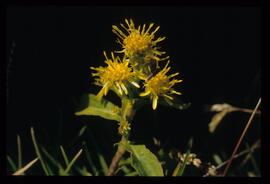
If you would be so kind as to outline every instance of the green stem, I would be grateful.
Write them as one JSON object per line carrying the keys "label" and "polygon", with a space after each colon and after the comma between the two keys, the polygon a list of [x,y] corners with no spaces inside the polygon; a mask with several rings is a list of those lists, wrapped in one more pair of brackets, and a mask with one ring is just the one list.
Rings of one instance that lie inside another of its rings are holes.
{"label": "green stem", "polygon": [[119,162],[122,157],[124,154],[126,150],[127,140],[124,135],[123,137],[122,135],[122,138],[118,146],[117,152],[115,154],[113,158],[109,168],[108,173],[107,175],[109,176],[113,176],[118,167]]}
{"label": "green stem", "polygon": [[[120,159],[121,159],[125,152],[126,151],[126,147],[128,143],[129,132],[125,133],[127,134],[123,134],[121,140],[118,145],[118,148],[113,158],[108,171],[107,175],[109,176],[113,176],[118,167]],[[127,121],[131,121],[134,115],[133,106],[133,101],[129,99],[126,97],[122,97],[121,102],[122,100],[121,117],[120,126]]]}
{"label": "green stem", "polygon": [[19,170],[22,166],[22,153],[21,144],[21,140],[19,135],[17,135],[17,139],[18,153],[18,168]]}

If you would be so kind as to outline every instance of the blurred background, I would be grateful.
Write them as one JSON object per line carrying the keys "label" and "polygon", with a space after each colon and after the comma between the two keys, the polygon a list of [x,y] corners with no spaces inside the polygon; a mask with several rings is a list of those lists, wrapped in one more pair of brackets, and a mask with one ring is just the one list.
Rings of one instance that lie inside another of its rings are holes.
{"label": "blurred background", "polygon": [[[94,85],[89,66],[104,66],[103,50],[108,52],[121,49],[120,45],[116,43],[116,36],[112,32],[112,25],[123,23],[125,18],[132,18],[136,25],[153,22],[161,27],[156,36],[167,36],[160,46],[170,57],[172,68],[171,72],[180,72],[180,77],[184,81],[175,88],[183,94],[181,98],[186,102],[191,102],[191,108],[181,111],[159,105],[156,111],[151,110],[151,104],[138,111],[132,124],[131,140],[138,144],[145,144],[149,149],[153,149],[153,137],[157,138],[166,149],[176,149],[184,151],[189,138],[193,137],[194,142],[192,150],[204,161],[211,161],[212,153],[222,152],[229,157],[250,115],[242,113],[232,113],[225,118],[213,135],[208,132],[208,124],[214,114],[206,110],[209,105],[217,103],[228,103],[237,107],[254,108],[260,96],[261,90],[262,31],[261,12],[260,7],[206,7],[177,7],[166,6],[162,7],[148,6],[144,7],[138,6],[131,7],[125,6],[91,6],[87,7],[73,6],[52,6],[36,7],[10,6],[7,10],[7,84],[7,115],[6,130],[7,140],[6,145],[8,154],[16,158],[16,135],[20,134],[22,142],[24,160],[31,160],[35,154],[31,141],[30,132],[31,125],[35,128],[36,136],[40,144],[51,150],[59,150],[60,144],[69,150],[78,150],[76,146],[80,147],[78,140],[74,140],[80,129],[86,125],[88,133],[81,138],[91,145],[90,137],[92,136],[101,149],[109,164],[115,149],[112,145],[119,141],[120,137],[117,133],[118,126],[115,122],[104,120],[98,117],[78,117],[73,114],[81,108],[81,95],[89,93],[96,93],[101,89]],[[260,136],[260,130],[259,117],[255,119],[244,141],[253,144]],[[119,104],[118,99],[110,93],[107,98]]]}

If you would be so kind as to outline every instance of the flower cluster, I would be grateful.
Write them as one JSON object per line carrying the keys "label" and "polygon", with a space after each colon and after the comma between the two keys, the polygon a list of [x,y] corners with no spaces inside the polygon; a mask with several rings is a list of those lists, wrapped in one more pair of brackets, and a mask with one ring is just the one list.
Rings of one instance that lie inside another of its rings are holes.
{"label": "flower cluster", "polygon": [[102,87],[96,98],[100,99],[106,95],[109,89],[116,89],[119,93],[121,95],[125,94],[128,95],[128,91],[127,87],[128,83],[129,83],[138,88],[140,88],[139,84],[137,83],[135,79],[136,77],[132,71],[132,67],[129,67],[129,63],[127,59],[123,58],[122,60],[118,57],[114,57],[114,53],[111,53],[111,59],[108,58],[105,51],[104,50],[104,55],[106,59],[105,62],[108,66],[106,67],[101,67],[93,68],[95,67],[90,67],[91,69],[96,71],[96,73],[92,73],[93,76],[97,76],[96,83],[97,85],[101,85]]}
{"label": "flower cluster", "polygon": [[[182,94],[173,89],[175,84],[183,81],[173,78],[180,73],[167,74],[171,68],[168,61],[166,65],[160,70],[159,61],[166,60],[170,57],[161,57],[166,53],[159,50],[158,43],[164,40],[166,37],[161,37],[155,38],[155,33],[159,30],[159,26],[154,28],[154,24],[152,22],[148,27],[146,24],[136,27],[133,21],[125,19],[126,26],[122,23],[118,26],[112,25],[112,32],[116,34],[118,38],[117,41],[122,47],[122,51],[116,51],[114,52],[120,54],[120,56],[115,57],[112,51],[111,58],[108,58],[104,50],[104,52],[106,67],[90,67],[97,72],[92,74],[96,79],[95,85],[103,86],[97,95],[98,100],[105,96],[106,96],[109,90],[116,92],[120,96],[128,96],[130,90],[135,91],[142,97],[147,97],[149,96],[152,101],[152,108],[156,110],[159,98],[163,97],[169,100],[173,100],[173,94],[180,95]],[[121,130],[128,129],[128,125]],[[144,84],[140,87],[140,82]]]}

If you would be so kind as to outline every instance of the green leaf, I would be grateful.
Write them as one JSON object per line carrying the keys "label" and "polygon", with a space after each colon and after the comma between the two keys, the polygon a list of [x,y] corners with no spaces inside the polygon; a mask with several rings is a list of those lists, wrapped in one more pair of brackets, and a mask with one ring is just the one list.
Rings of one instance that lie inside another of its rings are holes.
{"label": "green leaf", "polygon": [[84,109],[81,111],[75,113],[75,115],[88,115],[99,116],[105,119],[111,120],[120,121],[120,108],[116,105],[109,101],[103,98],[101,100],[97,100],[95,95],[93,94],[89,94],[88,98],[89,104],[88,102],[88,107]]}
{"label": "green leaf", "polygon": [[148,149],[144,146],[146,145],[129,145],[127,150],[131,153],[131,164],[140,176],[164,176],[162,167],[156,156]]}

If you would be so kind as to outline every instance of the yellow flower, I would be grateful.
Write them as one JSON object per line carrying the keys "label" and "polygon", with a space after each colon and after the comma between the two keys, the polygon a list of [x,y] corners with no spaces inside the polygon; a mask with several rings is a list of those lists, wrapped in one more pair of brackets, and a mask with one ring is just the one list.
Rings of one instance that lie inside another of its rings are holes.
{"label": "yellow flower", "polygon": [[138,88],[140,87],[138,83],[136,83],[134,74],[132,71],[131,67],[129,67],[129,63],[124,57],[122,61],[121,61],[119,57],[114,57],[114,55],[112,52],[111,55],[112,59],[108,59],[107,55],[106,54],[104,50],[104,55],[106,59],[105,63],[109,66],[105,67],[99,67],[95,68],[93,67],[89,67],[93,70],[97,71],[96,73],[92,73],[93,76],[97,76],[96,80],[96,84],[99,85],[103,86],[99,93],[97,94],[97,98],[101,100],[102,96],[106,96],[109,89],[114,89],[119,92],[120,95],[123,95],[123,91],[127,96],[128,92],[127,87],[128,83],[130,83],[136,87]]}
{"label": "yellow flower", "polygon": [[170,67],[167,67],[169,63],[169,60],[166,65],[161,71],[151,78],[149,79],[151,80],[146,79],[144,84],[145,90],[145,92],[141,93],[140,96],[145,96],[150,95],[150,99],[152,100],[152,108],[155,110],[157,106],[157,102],[159,97],[162,96],[167,98],[171,100],[174,98],[169,95],[173,94],[181,95],[181,93],[174,90],[171,88],[177,83],[179,83],[183,81],[181,80],[174,79],[170,80],[170,79],[175,76],[179,74],[180,73],[175,73],[168,76],[166,74],[170,69]]}
{"label": "yellow flower", "polygon": [[[117,42],[121,44],[123,49],[123,50],[117,52],[122,53],[123,53],[130,58],[137,60],[149,62],[150,61],[158,61],[163,60],[166,58],[161,59],[160,56],[166,53],[164,52],[158,51],[158,47],[156,47],[157,43],[162,41],[166,38],[164,37],[160,37],[156,39],[154,38],[154,34],[158,31],[160,27],[158,25],[155,29],[155,30],[150,33],[151,28],[154,26],[154,22],[150,24],[147,29],[145,24],[141,27],[140,25],[136,28],[131,18],[129,22],[126,18],[125,20],[127,27],[120,23],[121,27],[128,33],[125,33],[116,26],[114,25],[112,26],[112,30],[121,40],[121,42],[118,38]],[[166,59],[168,58],[167,56]]]}

